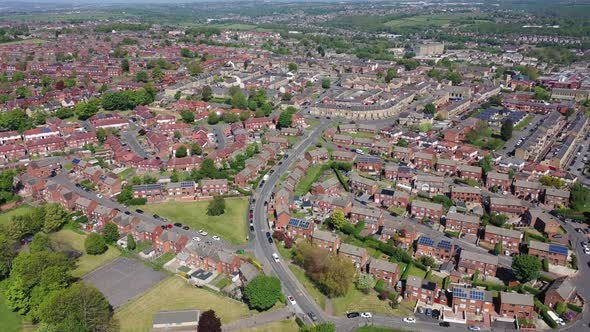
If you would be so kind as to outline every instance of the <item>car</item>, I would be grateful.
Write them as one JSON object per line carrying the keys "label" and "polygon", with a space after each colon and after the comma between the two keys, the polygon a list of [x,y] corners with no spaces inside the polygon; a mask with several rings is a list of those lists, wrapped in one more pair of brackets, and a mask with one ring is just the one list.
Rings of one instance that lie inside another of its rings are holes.
{"label": "car", "polygon": [[469,331],[481,331],[481,328],[478,326],[472,326],[474,325],[468,327]]}
{"label": "car", "polygon": [[586,247],[585,249],[584,247],[584,253],[590,255],[590,248]]}
{"label": "car", "polygon": [[203,230],[199,230],[198,233],[203,236],[207,236],[208,234],[209,233]]}
{"label": "car", "polygon": [[363,318],[372,318],[372,314],[369,312],[364,312],[359,315]]}
{"label": "car", "polygon": [[270,245],[271,243],[272,245],[273,241],[272,237],[268,237],[267,239]]}
{"label": "car", "polygon": [[265,234],[267,238],[271,238],[271,233],[267,231]]}
{"label": "car", "polygon": [[144,211],[140,209],[136,209],[135,211],[140,214],[143,214],[144,212]]}
{"label": "car", "polygon": [[252,225],[250,225],[250,231],[253,232],[254,232],[254,226]]}
{"label": "car", "polygon": [[279,257],[277,253],[273,253],[272,256],[275,262],[279,262]]}
{"label": "car", "polygon": [[360,313],[356,312],[351,312],[346,314],[347,318],[353,318],[360,317]]}
{"label": "car", "polygon": [[189,230],[190,228],[190,227],[185,225],[186,226],[181,227],[185,230]]}
{"label": "car", "polygon": [[95,195],[99,198],[103,198],[103,195],[99,193]]}
{"label": "car", "polygon": [[440,325],[438,326],[445,327],[450,327],[450,323],[448,322],[442,322],[438,324]]}
{"label": "car", "polygon": [[563,237],[562,234],[555,234],[551,237],[555,238],[559,238],[558,239]]}
{"label": "car", "polygon": [[316,320],[317,322],[318,317],[312,312],[308,312],[307,314],[310,319],[315,322]]}
{"label": "car", "polygon": [[178,227],[182,227],[183,225],[182,224],[177,222],[178,223],[174,223],[174,226]]}
{"label": "car", "polygon": [[153,218],[158,219],[160,218],[160,216],[156,214],[155,215],[154,213]]}
{"label": "car", "polygon": [[201,238],[196,236],[192,238],[194,241],[199,242],[201,241]]}
{"label": "car", "polygon": [[213,238],[211,239],[218,241],[220,241],[220,237],[216,235],[215,235],[211,237]]}
{"label": "car", "polygon": [[83,188],[83,190],[87,192],[91,192],[92,191],[88,188]]}
{"label": "car", "polygon": [[294,297],[292,296],[288,296],[288,300],[292,305],[296,305],[296,301]]}
{"label": "car", "polygon": [[432,312],[432,317],[436,319],[438,319],[440,315],[440,311],[436,309],[433,309]]}
{"label": "car", "polygon": [[289,155],[287,154],[285,154],[283,158],[286,159],[288,159]]}
{"label": "car", "polygon": [[412,324],[415,323],[416,323],[416,319],[413,317],[405,317],[404,319],[403,317],[403,322]]}
{"label": "car", "polygon": [[588,247],[588,243],[586,242],[581,242],[581,244],[584,248]]}
{"label": "car", "polygon": [[173,228],[174,226],[172,224],[168,224],[165,226],[169,229]]}
{"label": "car", "polygon": [[79,188],[83,187],[78,183],[76,183],[75,186]]}
{"label": "car", "polygon": [[129,211],[125,211],[124,214],[129,215],[132,213]]}

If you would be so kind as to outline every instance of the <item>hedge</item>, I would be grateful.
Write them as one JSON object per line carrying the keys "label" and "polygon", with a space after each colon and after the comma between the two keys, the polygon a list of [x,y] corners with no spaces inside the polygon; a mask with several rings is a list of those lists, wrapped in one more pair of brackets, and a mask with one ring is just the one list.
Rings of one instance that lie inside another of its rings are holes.
{"label": "hedge", "polygon": [[343,187],[346,192],[350,192],[350,189],[348,184],[344,179],[340,173],[337,168],[333,167],[332,168],[336,175],[340,183]]}
{"label": "hedge", "polygon": [[542,290],[537,289],[527,285],[523,285],[522,288],[529,293],[534,294],[532,295],[537,295],[542,292],[540,291]]}
{"label": "hedge", "polygon": [[580,313],[583,311],[583,307],[581,307],[571,303],[567,303],[567,308],[575,312]]}
{"label": "hedge", "polygon": [[474,280],[473,283],[474,286],[481,286],[486,288],[486,290],[491,291],[506,291],[507,287],[508,286],[493,283],[478,281]]}

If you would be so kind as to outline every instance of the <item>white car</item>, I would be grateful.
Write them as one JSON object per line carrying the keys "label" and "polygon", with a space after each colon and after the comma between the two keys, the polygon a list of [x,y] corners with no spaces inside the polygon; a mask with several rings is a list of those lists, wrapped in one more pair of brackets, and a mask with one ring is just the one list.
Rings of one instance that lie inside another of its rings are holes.
{"label": "white car", "polygon": [[199,237],[195,237],[197,236],[193,237],[193,240],[199,242],[201,241],[201,238]]}
{"label": "white car", "polygon": [[469,326],[468,330],[469,329],[471,331],[481,331],[481,328],[478,326]]}
{"label": "white car", "polygon": [[360,316],[364,318],[372,318],[372,314],[369,312],[363,312],[359,314],[361,315]]}
{"label": "white car", "polygon": [[219,236],[214,235],[213,237],[212,235],[212,239],[217,241],[221,241],[220,240]]}
{"label": "white car", "polygon": [[405,317],[407,318],[403,318],[403,322],[408,323],[416,323],[416,319],[413,317]]}
{"label": "white car", "polygon": [[288,296],[288,300],[292,305],[296,305],[296,301],[294,297],[292,296]]}
{"label": "white car", "polygon": [[206,231],[200,230],[199,229],[198,233],[203,236],[207,236],[208,234]]}
{"label": "white car", "polygon": [[98,198],[103,198],[103,195],[99,193],[96,195]]}
{"label": "white car", "polygon": [[277,253],[273,253],[272,256],[275,262],[279,262],[279,257]]}
{"label": "white car", "polygon": [[584,247],[584,253],[590,255],[590,248],[586,247],[585,249]]}

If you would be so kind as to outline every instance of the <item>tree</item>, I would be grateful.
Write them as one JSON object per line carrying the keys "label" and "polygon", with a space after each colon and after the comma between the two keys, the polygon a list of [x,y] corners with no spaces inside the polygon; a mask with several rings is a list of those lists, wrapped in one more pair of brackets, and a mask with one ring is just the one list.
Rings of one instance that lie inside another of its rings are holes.
{"label": "tree", "polygon": [[238,92],[238,93],[233,94],[231,98],[231,105],[235,108],[242,109],[246,109],[248,106],[248,101],[244,94],[242,92]]}
{"label": "tree", "polygon": [[81,102],[75,105],[74,108],[74,112],[79,119],[81,120],[85,120],[89,118],[98,113],[100,104],[100,101],[96,98],[92,98],[85,102]]}
{"label": "tree", "polygon": [[218,318],[213,310],[207,310],[201,314],[200,318],[198,323],[197,332],[222,332],[221,326],[221,322],[219,318]]}
{"label": "tree", "polygon": [[375,283],[374,290],[379,293],[383,293],[385,291],[386,287],[386,283],[384,279],[381,278]]}
{"label": "tree", "polygon": [[417,261],[423,265],[428,267],[432,267],[433,266],[435,262],[433,257],[423,255],[418,258]]}
{"label": "tree", "polygon": [[252,280],[244,289],[244,296],[250,308],[260,311],[264,311],[269,309],[274,306],[278,299],[282,296],[280,280],[276,277],[263,275],[259,275]]}
{"label": "tree", "polygon": [[319,282],[326,295],[333,297],[344,296],[348,291],[352,283],[356,270],[350,259],[346,257],[337,255],[339,256],[330,256],[325,269],[323,273],[320,275]]}
{"label": "tree", "polygon": [[397,77],[397,69],[395,68],[389,68],[387,71],[387,73],[384,79],[386,83],[390,83],[393,78]]}
{"label": "tree", "polygon": [[548,175],[544,175],[540,179],[541,184],[559,189],[563,188],[565,186],[565,182],[559,178]]}
{"label": "tree", "polygon": [[533,99],[538,100],[545,100],[545,101],[550,99],[550,94],[547,90],[540,86],[537,86],[533,88],[534,96],[533,94]]}
{"label": "tree", "polygon": [[535,256],[525,254],[521,254],[513,258],[512,265],[512,269],[515,276],[518,280],[524,283],[525,282],[536,279],[540,276],[540,271],[542,267],[541,261]]}
{"label": "tree", "polygon": [[291,126],[292,122],[292,113],[285,111],[283,111],[279,116],[278,123],[281,128],[287,128]]}
{"label": "tree", "polygon": [[17,98],[26,98],[31,96],[31,90],[24,86],[18,86],[15,91],[16,93]]}
{"label": "tree", "polygon": [[[273,107],[270,103],[266,102],[268,103],[264,103],[261,107],[262,112],[263,110],[263,114],[264,116],[268,116],[272,113]],[[259,112],[255,113],[258,114],[258,113]]]}
{"label": "tree", "polygon": [[207,85],[203,87],[201,93],[201,97],[204,101],[208,101],[212,99],[213,95],[213,91],[211,87],[212,86]]}
{"label": "tree", "polygon": [[212,125],[217,124],[220,120],[220,116],[215,112],[211,112],[208,116],[207,120],[208,124]]}
{"label": "tree", "polygon": [[428,103],[430,104],[425,105],[424,109],[424,113],[426,114],[430,114],[432,115],[436,113],[436,106],[432,103]]}
{"label": "tree", "polygon": [[43,230],[47,233],[59,230],[63,225],[66,221],[67,213],[60,204],[56,203],[48,203],[43,208],[45,213],[45,217],[44,221]]}
{"label": "tree", "polygon": [[85,240],[85,249],[88,254],[93,255],[98,255],[104,253],[108,248],[106,244],[105,240],[103,237],[96,233],[90,233]]}
{"label": "tree", "polygon": [[7,236],[0,231],[0,280],[8,276],[11,268],[12,262],[17,255],[17,239],[12,239]]}
{"label": "tree", "polygon": [[118,240],[120,236],[117,225],[111,222],[109,222],[104,226],[103,231],[103,236],[105,240],[105,242],[110,244],[114,243]]}
{"label": "tree", "polygon": [[184,122],[188,124],[193,123],[195,119],[195,114],[192,112],[188,110],[184,110],[182,111],[181,112],[181,117],[183,121]]}
{"label": "tree", "polygon": [[559,301],[555,306],[555,313],[559,315],[561,315],[565,313],[567,309],[567,306],[565,302],[563,301]]}
{"label": "tree", "polygon": [[173,135],[175,139],[180,140],[182,138],[182,134],[178,131],[174,131]]}
{"label": "tree", "polygon": [[202,148],[200,144],[195,142],[196,143],[191,143],[191,145],[190,150],[192,155],[201,155],[203,152]]}
{"label": "tree", "polygon": [[574,210],[579,211],[583,210],[589,206],[590,206],[590,191],[580,183],[576,182],[572,187],[570,191],[570,202],[571,206]]}
{"label": "tree", "polygon": [[112,319],[113,313],[112,309],[109,303],[102,293],[97,289],[82,282],[74,284],[67,288],[51,293],[44,299],[39,308],[39,317],[41,321],[55,327],[59,331],[109,331],[113,330],[114,324]]}
{"label": "tree", "polygon": [[180,100],[181,96],[182,96],[182,92],[181,91],[177,91],[174,95],[174,99],[176,100]]}
{"label": "tree", "polygon": [[331,227],[337,230],[338,230],[345,226],[348,222],[342,210],[338,209],[335,209],[331,214],[329,218],[329,223]]}
{"label": "tree", "polygon": [[479,165],[482,169],[483,173],[486,174],[494,170],[494,164],[492,159],[490,155],[487,155],[479,161]]}
{"label": "tree", "polygon": [[501,97],[500,93],[489,98],[489,104],[492,106],[501,106],[502,104],[502,95]]}
{"label": "tree", "polygon": [[375,281],[373,277],[369,274],[365,273],[361,273],[358,277],[355,284],[356,284],[356,288],[364,292],[364,293],[368,293],[369,290],[375,286]]}
{"label": "tree", "polygon": [[513,123],[511,119],[507,119],[502,123],[501,130],[501,138],[506,141],[507,141],[512,137],[513,131]]}
{"label": "tree", "polygon": [[326,77],[327,78],[322,78],[321,83],[322,88],[325,89],[329,89],[331,85],[331,83],[330,79]]}
{"label": "tree", "polygon": [[141,82],[146,83],[148,82],[148,75],[146,71],[138,71],[135,77],[135,81],[137,82]]}
{"label": "tree", "polygon": [[30,244],[29,245],[29,250],[32,252],[46,251],[49,247],[49,238],[47,234],[39,232],[34,235]]}
{"label": "tree", "polygon": [[288,70],[291,72],[296,72],[298,69],[298,65],[294,63],[289,63],[288,66]]}
{"label": "tree", "polygon": [[403,138],[399,140],[396,144],[396,146],[404,147],[408,147],[409,146],[409,142]]}
{"label": "tree", "polygon": [[96,135],[97,139],[101,144],[105,142],[108,136],[107,132],[105,128],[98,128],[96,131]]}
{"label": "tree", "polygon": [[495,213],[491,213],[493,214],[487,214],[481,217],[482,223],[487,225],[488,223],[493,225],[497,227],[503,227],[504,225],[508,220],[508,216],[507,216],[503,214]]}
{"label": "tree", "polygon": [[211,201],[210,202],[207,208],[207,215],[212,216],[218,216],[224,214],[225,210],[225,201],[223,197],[221,196],[215,196],[213,200]]}
{"label": "tree", "polygon": [[180,148],[179,146],[175,152],[175,157],[178,158],[183,158],[187,156],[188,152],[188,151],[185,145],[181,145]]}
{"label": "tree", "polygon": [[121,67],[123,72],[129,72],[129,63],[128,58],[127,60],[126,58],[121,61]]}
{"label": "tree", "polygon": [[246,110],[244,110],[240,112],[239,117],[240,121],[244,122],[245,121],[251,117],[251,115],[250,111]]}
{"label": "tree", "polygon": [[495,244],[494,249],[494,254],[497,255],[501,255],[503,251],[503,247],[502,242],[499,242]]}
{"label": "tree", "polygon": [[186,48],[182,48],[181,51],[181,56],[187,58],[193,58],[194,56],[190,49]]}
{"label": "tree", "polygon": [[446,80],[447,79],[452,82],[453,85],[457,85],[461,83],[463,80],[463,79],[460,73],[453,71],[449,71],[446,76]]}
{"label": "tree", "polygon": [[230,112],[224,112],[222,116],[222,120],[226,123],[234,123],[239,121],[239,118],[237,114]]}
{"label": "tree", "polygon": [[136,243],[133,236],[130,234],[128,234],[127,239],[127,249],[131,250],[135,250],[136,246]]}
{"label": "tree", "polygon": [[193,61],[187,66],[187,70],[188,70],[190,75],[192,76],[196,76],[204,72],[199,61]]}

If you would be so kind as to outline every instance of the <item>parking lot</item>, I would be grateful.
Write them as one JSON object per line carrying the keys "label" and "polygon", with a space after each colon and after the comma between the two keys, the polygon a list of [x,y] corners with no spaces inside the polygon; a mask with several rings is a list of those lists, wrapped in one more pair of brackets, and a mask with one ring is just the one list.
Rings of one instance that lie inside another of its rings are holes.
{"label": "parking lot", "polygon": [[154,270],[138,261],[128,258],[121,257],[109,263],[86,275],[83,279],[98,288],[105,296],[114,308],[120,307],[134,298],[140,295],[149,288],[165,278],[166,274]]}

